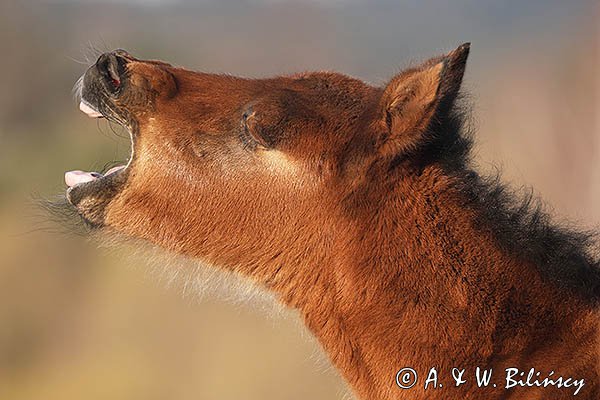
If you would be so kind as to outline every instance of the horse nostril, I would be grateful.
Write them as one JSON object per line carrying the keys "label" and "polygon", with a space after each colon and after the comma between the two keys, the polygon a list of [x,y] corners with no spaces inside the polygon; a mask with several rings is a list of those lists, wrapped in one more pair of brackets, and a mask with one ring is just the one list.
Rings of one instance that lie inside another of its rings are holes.
{"label": "horse nostril", "polygon": [[114,92],[121,87],[121,78],[124,71],[124,60],[112,53],[106,53],[100,56],[96,64],[96,67],[98,71],[108,85],[109,89]]}

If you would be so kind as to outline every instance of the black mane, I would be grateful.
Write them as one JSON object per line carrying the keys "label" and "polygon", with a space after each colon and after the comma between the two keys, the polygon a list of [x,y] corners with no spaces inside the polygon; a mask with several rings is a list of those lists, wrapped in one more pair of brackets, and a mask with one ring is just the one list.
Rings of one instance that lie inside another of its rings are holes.
{"label": "black mane", "polygon": [[430,126],[429,140],[421,150],[421,162],[435,162],[441,165],[449,175],[457,178],[458,188],[467,198],[465,206],[475,210],[479,216],[478,224],[484,229],[490,229],[494,232],[500,246],[505,250],[537,265],[544,276],[561,286],[577,292],[595,302],[600,300],[600,261],[598,255],[598,233],[594,231],[584,231],[568,225],[554,222],[544,207],[544,203],[529,190],[515,190],[500,181],[499,174],[488,177],[481,176],[472,168],[470,156],[473,141],[471,130],[465,128],[466,115],[465,108],[456,106]]}

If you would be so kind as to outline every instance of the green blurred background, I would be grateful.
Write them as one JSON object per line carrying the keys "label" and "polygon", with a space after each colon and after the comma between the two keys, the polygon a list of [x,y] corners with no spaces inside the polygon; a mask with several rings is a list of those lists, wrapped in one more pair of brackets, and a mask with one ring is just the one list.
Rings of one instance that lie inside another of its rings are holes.
{"label": "green blurred background", "polygon": [[0,399],[343,399],[351,395],[293,314],[266,312],[250,303],[241,306],[209,297],[197,300],[148,276],[144,262],[127,260],[122,253],[103,251],[80,237],[67,234],[31,203],[36,196],[51,197],[64,191],[63,172],[70,169],[99,170],[109,161],[125,159],[130,145],[123,131],[102,121],[91,121],[78,111],[70,87],[99,52],[123,47],[138,57],[162,59],[194,69],[256,77],[307,70],[335,69],[380,85],[406,65],[449,50],[468,40],[473,44],[465,85],[474,106],[473,123],[478,130],[476,159],[482,171],[490,171],[500,164],[506,181],[534,186],[558,214],[591,228],[600,221],[600,61],[600,8],[595,1],[508,1],[482,0],[432,1],[301,1],[269,0],[237,1],[1,1],[0,6],[0,299]]}

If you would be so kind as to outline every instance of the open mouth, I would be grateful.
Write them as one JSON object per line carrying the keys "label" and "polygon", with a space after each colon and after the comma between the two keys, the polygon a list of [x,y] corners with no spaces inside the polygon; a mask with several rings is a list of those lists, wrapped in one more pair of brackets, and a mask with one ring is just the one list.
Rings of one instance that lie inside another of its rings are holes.
{"label": "open mouth", "polygon": [[[100,56],[95,64],[91,66],[76,85],[76,90],[80,100],[79,109],[91,118],[105,118],[114,122],[122,122],[119,118],[111,117],[103,112],[112,111],[109,106],[107,109],[108,99],[117,97],[123,88],[124,79],[126,75],[124,66],[133,58],[123,50],[117,50],[110,53],[106,53]],[[97,181],[122,171],[127,167],[124,165],[120,165],[110,169],[104,173],[83,171],[79,170],[65,172],[65,182],[68,187],[68,195],[75,187]]]}
{"label": "open mouth", "polygon": [[[79,170],[67,171],[64,176],[65,182],[69,189],[70,189],[78,185],[84,184],[104,178],[121,171],[125,169],[127,165],[119,165],[109,169],[104,173],[83,171]],[[91,118],[104,118],[104,115],[82,100],[79,107],[81,111],[88,115]]]}
{"label": "open mouth", "polygon": [[129,132],[131,140],[131,151],[127,162],[111,168],[103,173],[92,171],[73,170],[65,173],[64,179],[67,186],[66,195],[67,200],[76,208],[80,216],[92,226],[102,226],[107,212],[107,208],[114,198],[120,194],[126,185],[130,173],[128,168],[133,158],[133,128],[129,119],[123,116],[124,110],[123,106],[117,106],[117,102],[127,85],[126,64],[134,59],[121,49],[113,52],[102,54],[94,65],[90,66],[84,75],[76,84],[75,91],[80,100],[79,109],[90,118],[104,118],[125,127]]}
{"label": "open mouth", "polygon": [[[75,170],[66,172],[64,176],[65,182],[68,187],[66,194],[67,199],[77,210],[80,216],[92,227],[100,227],[104,225],[107,208],[111,202],[124,188],[129,175],[129,168],[133,155],[133,139],[131,154],[127,163],[113,167],[103,173]],[[97,110],[86,102],[82,101],[79,108],[91,118],[106,118],[110,120],[115,120]]]}

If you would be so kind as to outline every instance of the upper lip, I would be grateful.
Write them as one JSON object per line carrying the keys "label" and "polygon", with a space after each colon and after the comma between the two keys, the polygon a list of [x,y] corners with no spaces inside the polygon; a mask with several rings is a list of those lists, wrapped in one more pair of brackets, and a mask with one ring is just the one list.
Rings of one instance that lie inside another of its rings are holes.
{"label": "upper lip", "polygon": [[80,110],[92,118],[100,118],[104,117],[102,113],[101,113],[95,109],[82,99],[79,106]]}

